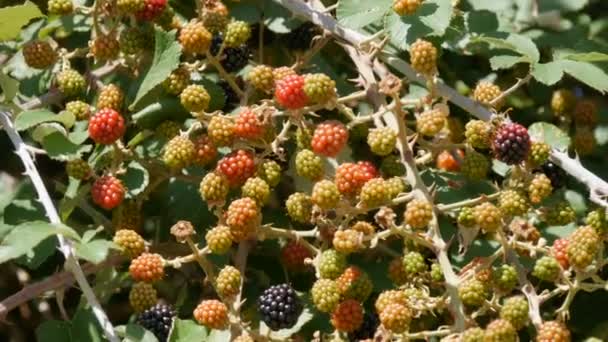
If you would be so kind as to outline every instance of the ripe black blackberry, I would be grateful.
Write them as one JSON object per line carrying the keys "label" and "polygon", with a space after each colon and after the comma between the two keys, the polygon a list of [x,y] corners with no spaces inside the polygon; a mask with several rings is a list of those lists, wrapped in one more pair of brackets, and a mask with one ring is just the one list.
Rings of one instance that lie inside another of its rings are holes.
{"label": "ripe black blackberry", "polygon": [[258,299],[258,310],[263,321],[273,330],[278,330],[292,327],[296,322],[303,308],[301,303],[292,287],[286,283],[272,286],[264,291]]}
{"label": "ripe black blackberry", "polygon": [[542,172],[551,180],[551,184],[554,189],[556,189],[564,186],[566,181],[566,173],[560,167],[555,164],[551,162],[547,162],[541,166]]}
{"label": "ripe black blackberry", "polygon": [[239,98],[235,91],[232,88],[226,81],[220,81],[216,84],[220,87],[221,87],[224,92],[225,101],[223,109],[223,111],[227,112],[233,110],[239,103]]}
{"label": "ripe black blackberry", "polygon": [[319,33],[318,28],[312,23],[306,22],[293,30],[287,34],[284,41],[287,47],[287,48],[295,50],[306,50],[310,48],[312,41],[313,37]]}
{"label": "ripe black blackberry", "polygon": [[141,313],[137,318],[137,323],[154,334],[160,342],[167,341],[169,332],[172,326],[173,320],[176,316],[176,312],[169,305],[158,304]]}
{"label": "ripe black blackberry", "polygon": [[517,164],[527,159],[531,146],[530,137],[526,128],[520,124],[514,123],[507,123],[502,125],[497,130],[493,142],[493,147],[496,158],[510,165]]}
{"label": "ripe black blackberry", "polygon": [[353,332],[348,335],[349,341],[356,342],[362,340],[372,339],[374,336],[377,329],[379,325],[379,319],[377,315],[372,313],[365,313],[362,324],[357,330]]}
{"label": "ripe black blackberry", "polygon": [[221,56],[217,56],[223,43],[223,35],[215,35],[212,40],[210,50],[212,55],[216,56],[220,61],[220,63],[224,69],[228,72],[235,72],[241,69],[246,66],[249,60],[251,52],[248,46],[244,44],[240,46],[235,48],[231,47],[224,47],[223,51]]}

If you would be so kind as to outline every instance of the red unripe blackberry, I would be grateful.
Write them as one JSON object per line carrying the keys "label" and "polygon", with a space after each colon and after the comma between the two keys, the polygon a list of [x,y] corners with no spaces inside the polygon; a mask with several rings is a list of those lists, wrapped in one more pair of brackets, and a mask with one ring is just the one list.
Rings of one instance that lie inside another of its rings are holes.
{"label": "red unripe blackberry", "polygon": [[346,269],[336,281],[337,282],[339,291],[344,298],[357,300],[362,303],[366,301],[373,289],[373,285],[368,275],[356,266],[351,266]]}
{"label": "red unripe blackberry", "polygon": [[[474,90],[473,95],[474,99],[482,104],[487,106],[491,106],[491,102],[502,94],[500,87],[490,82],[483,81],[478,83]],[[500,109],[504,103],[504,101],[499,101],[499,103],[494,104],[493,107],[497,109]]]}
{"label": "red unripe blackberry", "polygon": [[217,171],[218,172],[226,177],[230,186],[238,186],[243,184],[246,180],[254,175],[256,170],[253,153],[243,150],[237,150],[225,156],[218,162]]}
{"label": "red unripe blackberry", "polygon": [[208,231],[205,238],[207,245],[212,252],[216,254],[224,254],[228,252],[233,242],[230,230],[230,228],[226,226],[217,226]]}
{"label": "red unripe blackberry", "polygon": [[592,127],[596,126],[598,121],[597,106],[593,100],[583,99],[577,103],[574,109],[574,120],[577,125],[584,126],[588,126]]}
{"label": "red unripe blackberry", "polygon": [[218,294],[222,297],[231,297],[236,295],[240,292],[241,288],[241,283],[242,277],[240,271],[236,268],[232,266],[226,266],[218,273],[216,280],[216,287]]}
{"label": "red unripe blackberry", "polygon": [[57,53],[47,41],[34,40],[25,44],[22,51],[26,64],[31,67],[39,69],[45,69],[53,65],[57,59]]}
{"label": "red unripe blackberry", "polygon": [[124,198],[125,194],[125,188],[120,180],[112,176],[104,176],[97,179],[93,184],[91,190],[92,200],[98,205],[106,210],[110,210],[120,205]]}
{"label": "red unripe blackberry", "polygon": [[288,109],[298,109],[306,106],[309,101],[308,97],[304,91],[305,77],[300,75],[295,74],[284,77],[276,82],[275,91],[275,98],[280,105]]}
{"label": "red unripe blackberry", "polygon": [[66,173],[71,177],[75,179],[82,180],[89,179],[92,173],[92,170],[89,164],[85,161],[81,159],[73,159],[75,160],[68,161],[66,165]]}
{"label": "red unripe blackberry", "polygon": [[266,130],[267,125],[263,122],[261,118],[252,110],[248,107],[244,107],[240,112],[237,117],[235,121],[234,134],[238,137],[245,139],[258,139],[262,138]]}
{"label": "red unripe blackberry", "polygon": [[195,20],[191,21],[182,28],[179,35],[179,41],[182,46],[185,53],[204,55],[208,52],[212,41],[212,35],[205,27],[202,22]]}
{"label": "red unripe blackberry", "polygon": [[547,321],[542,324],[537,333],[536,342],[571,342],[571,334],[567,327],[563,323],[556,321]]}
{"label": "red unripe blackberry", "polygon": [[302,271],[306,270],[306,266],[305,261],[308,258],[312,258],[312,254],[310,250],[304,246],[304,244],[291,240],[282,248],[281,253],[281,260],[287,269],[294,272]]}
{"label": "red unripe blackberry", "polygon": [[124,100],[124,94],[122,90],[118,86],[114,84],[108,84],[102,88],[99,94],[97,102],[97,110],[106,109],[112,109],[118,112],[122,107]]}
{"label": "red unripe blackberry", "polygon": [[338,189],[341,193],[346,195],[350,194],[354,194],[358,193],[365,182],[362,182],[358,174],[361,168],[358,164],[352,163],[343,163],[338,166],[335,173],[335,182]]}
{"label": "red unripe blackberry", "polygon": [[506,123],[498,128],[493,141],[493,148],[496,158],[510,165],[518,164],[527,159],[530,148],[530,138],[527,130],[524,126],[514,123]]}
{"label": "red unripe blackberry", "polygon": [[436,158],[436,165],[438,169],[450,172],[456,172],[460,170],[460,163],[465,157],[464,152],[459,149],[455,151],[458,156],[458,158],[455,157],[453,153],[447,150],[442,151]]}
{"label": "red unripe blackberry", "polygon": [[258,299],[257,304],[261,319],[271,330],[277,330],[289,328],[294,326],[303,309],[302,304],[295,291],[287,284],[278,284],[270,287],[263,292]]}
{"label": "red unripe blackberry", "polygon": [[323,122],[317,125],[312,138],[311,143],[312,150],[317,154],[329,157],[333,157],[337,156],[347,143],[349,134],[347,129],[341,122],[332,120]]}
{"label": "red unripe blackberry", "polygon": [[412,68],[417,72],[426,76],[430,76],[436,73],[436,68],[438,53],[437,48],[431,43],[421,39],[417,39],[410,47],[410,60]]}
{"label": "red unripe blackberry", "polygon": [[502,319],[496,319],[488,324],[485,329],[483,342],[517,342],[518,338],[516,330],[509,321]]}
{"label": "red unripe blackberry", "polygon": [[158,304],[154,306],[138,315],[136,321],[139,325],[153,333],[159,342],[166,342],[173,323],[173,321],[177,314],[172,308],[166,305]]}
{"label": "red unripe blackberry", "polygon": [[407,204],[406,209],[404,215],[405,222],[409,225],[416,229],[420,229],[424,228],[429,224],[433,217],[433,208],[432,204],[424,200],[414,199]]}
{"label": "red unripe blackberry", "polygon": [[599,235],[593,227],[589,226],[578,227],[568,238],[569,241],[567,249],[568,262],[574,267],[578,269],[584,269],[592,263],[601,245],[602,241]]}
{"label": "red unripe blackberry", "polygon": [[165,9],[167,4],[167,0],[145,0],[145,7],[136,13],[136,17],[141,20],[151,21],[157,18]]}
{"label": "red unripe blackberry", "polygon": [[230,204],[226,212],[226,222],[230,229],[233,241],[240,242],[250,237],[254,233],[256,228],[259,226],[261,219],[261,214],[258,206],[253,199],[246,197],[234,201]]}
{"label": "red unripe blackberry", "polygon": [[101,61],[106,61],[115,59],[117,57],[120,50],[119,42],[114,33],[111,33],[106,35],[102,34],[96,37],[92,43],[90,49],[92,53],[96,60]]}
{"label": "red unripe blackberry", "polygon": [[349,254],[355,252],[359,250],[363,247],[363,233],[356,231],[352,229],[345,229],[343,230],[339,230],[335,232],[332,243],[335,250],[345,254]]}
{"label": "red unripe blackberry", "polygon": [[228,309],[225,304],[218,300],[213,299],[211,300],[203,300],[195,309],[193,313],[194,317],[198,323],[207,327],[211,329],[223,330],[227,326],[228,322]]}
{"label": "red unripe blackberry", "polygon": [[218,147],[227,146],[231,145],[234,139],[235,135],[235,124],[230,118],[223,116],[218,115],[214,115],[211,119],[208,125],[207,129],[208,135],[212,142],[216,144]]}
{"label": "red unripe blackberry", "polygon": [[145,240],[136,232],[132,230],[123,229],[116,231],[114,236],[113,241],[117,246],[121,248],[124,254],[131,258],[137,257],[144,252],[146,248],[145,244]]}
{"label": "red unripe blackberry", "polygon": [[118,112],[112,109],[103,109],[98,111],[95,115],[90,118],[88,129],[89,135],[96,143],[108,145],[113,143],[122,137],[126,130],[125,120],[123,118]]}
{"label": "red unripe blackberry", "polygon": [[337,282],[333,280],[329,279],[318,279],[313,285],[311,289],[311,293],[312,301],[315,307],[320,311],[329,313],[333,311],[337,306],[340,303],[341,297]]}
{"label": "red unripe blackberry", "polygon": [[137,258],[132,260],[129,268],[129,272],[132,278],[136,281],[150,282],[154,282],[159,280],[163,278],[164,274],[164,268],[163,259],[161,255],[153,253],[143,253]]}
{"label": "red unripe blackberry", "polygon": [[352,332],[359,328],[363,321],[363,309],[361,305],[358,301],[351,299],[347,299],[338,305],[331,315],[331,322],[334,327],[337,331],[344,332]]}
{"label": "red unripe blackberry", "polygon": [[313,203],[325,210],[330,210],[335,208],[340,200],[340,194],[334,182],[327,180],[323,180],[318,182],[314,185],[311,198]]}
{"label": "red unripe blackberry", "polygon": [[561,238],[554,241],[551,249],[551,253],[560,264],[563,269],[567,269],[569,266],[569,262],[567,252],[569,242],[566,238]]}
{"label": "red unripe blackberry", "polygon": [[328,76],[321,73],[315,74],[309,74],[305,75],[305,80],[303,88],[304,92],[311,103],[318,104],[323,104],[335,98],[336,98],[336,85],[335,81]]}
{"label": "red unripe blackberry", "polygon": [[208,136],[202,135],[197,137],[193,139],[195,153],[193,161],[194,164],[202,166],[206,166],[212,163],[216,158],[218,154],[217,148]]}
{"label": "red unripe blackberry", "polygon": [[142,312],[150,308],[156,304],[157,300],[157,292],[151,284],[143,282],[139,282],[134,284],[131,289],[129,293],[129,302],[133,310],[137,313]]}
{"label": "red unripe blackberry", "polygon": [[307,194],[297,192],[290,195],[286,201],[285,205],[287,209],[288,214],[294,221],[302,223],[309,223],[312,213],[312,206],[313,204],[311,198]]}
{"label": "red unripe blackberry", "polygon": [[393,3],[393,9],[398,15],[403,16],[413,14],[418,9],[422,2],[422,0],[394,0]]}
{"label": "red unripe blackberry", "polygon": [[395,333],[402,333],[408,330],[412,318],[412,314],[410,309],[406,305],[395,303],[393,303],[388,305],[385,309],[380,312],[379,317],[382,324],[386,329]]}

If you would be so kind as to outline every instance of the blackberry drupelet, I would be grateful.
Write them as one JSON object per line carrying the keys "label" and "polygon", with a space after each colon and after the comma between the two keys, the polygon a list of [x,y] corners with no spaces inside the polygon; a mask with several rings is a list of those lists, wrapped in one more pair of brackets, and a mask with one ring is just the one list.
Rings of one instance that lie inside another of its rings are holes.
{"label": "blackberry drupelet", "polygon": [[547,162],[541,166],[542,172],[551,180],[551,184],[555,190],[556,189],[564,186],[566,182],[566,173],[560,167],[555,164],[551,162]]}
{"label": "blackberry drupelet", "polygon": [[278,330],[292,327],[296,322],[303,309],[299,299],[291,286],[286,283],[272,286],[264,291],[258,299],[258,310],[263,321],[273,330]]}
{"label": "blackberry drupelet", "polygon": [[171,328],[173,320],[176,317],[176,313],[169,305],[158,304],[141,313],[137,318],[137,323],[154,334],[160,342],[167,341],[169,332]]}
{"label": "blackberry drupelet", "polygon": [[312,41],[314,37],[319,31],[317,27],[312,23],[306,22],[290,32],[286,35],[285,39],[285,43],[288,49],[299,50],[306,50],[310,48]]}
{"label": "blackberry drupelet", "polygon": [[249,48],[246,44],[241,45],[238,47],[224,47],[223,51],[221,56],[217,56],[223,43],[223,36],[217,35],[213,37],[210,48],[211,54],[215,56],[219,59],[222,66],[227,72],[235,72],[241,69],[247,65],[251,52]]}
{"label": "blackberry drupelet", "polygon": [[514,123],[508,123],[498,127],[493,143],[493,147],[496,158],[510,165],[518,164],[527,158],[531,146],[530,137],[527,130],[524,126]]}
{"label": "blackberry drupelet", "polygon": [[237,106],[239,102],[239,98],[235,91],[232,88],[226,81],[219,81],[217,84],[224,92],[225,101],[224,106],[222,109],[227,112],[233,110]]}

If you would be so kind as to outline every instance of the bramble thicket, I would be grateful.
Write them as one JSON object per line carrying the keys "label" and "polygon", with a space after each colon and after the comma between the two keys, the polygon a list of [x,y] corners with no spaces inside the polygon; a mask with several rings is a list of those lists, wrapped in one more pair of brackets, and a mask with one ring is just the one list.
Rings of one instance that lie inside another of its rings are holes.
{"label": "bramble thicket", "polygon": [[608,104],[603,96],[608,90],[608,3],[598,0],[54,0],[0,1],[0,108],[2,167],[0,178],[0,339],[8,341],[159,341],[371,341],[552,342],[608,340],[608,257],[604,255],[608,234],[608,157]]}

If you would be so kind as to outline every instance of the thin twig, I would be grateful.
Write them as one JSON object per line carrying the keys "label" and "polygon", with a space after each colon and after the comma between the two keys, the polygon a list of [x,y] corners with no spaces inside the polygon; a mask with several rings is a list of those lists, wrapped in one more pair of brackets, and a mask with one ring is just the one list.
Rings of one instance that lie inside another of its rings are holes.
{"label": "thin twig", "polygon": [[522,86],[529,82],[531,80],[532,76],[533,75],[529,74],[524,77],[525,78],[520,79],[512,86],[506,90],[502,92],[499,96],[495,98],[490,102],[490,106],[493,106],[503,101],[507,97],[513,93]]}

